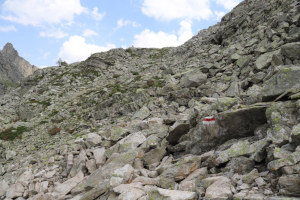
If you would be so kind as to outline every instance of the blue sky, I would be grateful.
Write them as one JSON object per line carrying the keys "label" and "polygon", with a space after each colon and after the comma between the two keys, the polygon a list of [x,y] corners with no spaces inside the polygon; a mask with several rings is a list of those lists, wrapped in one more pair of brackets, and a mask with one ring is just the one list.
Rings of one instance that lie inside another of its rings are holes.
{"label": "blue sky", "polygon": [[225,13],[229,12],[232,8],[238,4],[242,0],[5,0],[0,2],[0,49],[8,42],[12,43],[21,56],[28,60],[31,64],[41,67],[56,65],[56,61],[60,58],[70,63],[83,60],[95,52],[106,51],[112,48],[127,48],[133,45],[136,47],[156,47],[177,46],[182,44],[196,34],[200,30],[208,27],[217,23]]}

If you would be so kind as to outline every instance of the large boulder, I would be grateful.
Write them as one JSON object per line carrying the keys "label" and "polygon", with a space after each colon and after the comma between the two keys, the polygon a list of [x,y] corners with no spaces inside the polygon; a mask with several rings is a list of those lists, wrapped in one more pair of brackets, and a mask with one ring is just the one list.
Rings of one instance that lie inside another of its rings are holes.
{"label": "large boulder", "polygon": [[198,153],[204,150],[208,150],[231,139],[245,137],[253,136],[256,128],[268,122],[265,113],[267,105],[262,104],[260,105],[254,105],[248,106],[244,108],[222,112],[216,115],[214,124],[206,126],[205,122],[198,124],[191,132],[191,144],[186,148],[192,153]]}
{"label": "large boulder", "polygon": [[167,189],[173,189],[175,186],[175,181],[177,182],[182,180],[184,179],[199,167],[201,163],[201,156],[190,155],[182,158],[177,161],[176,163],[172,164],[171,163],[163,169],[162,173],[159,177],[159,183],[160,187]]}
{"label": "large boulder", "polygon": [[275,171],[285,166],[289,166],[294,165],[300,161],[300,151],[296,151],[290,154],[287,154],[285,157],[280,159],[274,160],[268,163],[268,169],[272,171]]}
{"label": "large boulder", "polygon": [[300,75],[300,66],[296,65],[286,65],[282,66],[279,66],[278,69],[279,71],[270,79],[264,84],[262,91],[262,97],[264,101],[267,101],[272,100],[284,93],[290,90],[299,90],[300,88],[300,83],[299,79]]}
{"label": "large boulder", "polygon": [[255,63],[257,69],[261,70],[268,67],[271,63],[273,56],[279,54],[280,52],[280,50],[275,50],[277,51],[269,52],[264,54],[259,57],[258,58]]}
{"label": "large boulder", "polygon": [[210,185],[206,190],[205,197],[209,199],[215,200],[222,199],[231,199],[233,194],[234,188],[231,183],[229,179],[225,177],[223,177],[221,178]]}
{"label": "large boulder", "polygon": [[300,42],[296,42],[294,43],[290,43],[286,44],[281,47],[282,54],[286,57],[293,60],[298,59],[299,61],[300,57]]}
{"label": "large boulder", "polygon": [[295,174],[293,175],[289,175],[280,177],[278,182],[279,190],[280,194],[292,196],[296,196],[300,197],[300,176],[299,174]]}
{"label": "large boulder", "polygon": [[181,83],[184,87],[197,87],[202,84],[206,82],[207,78],[207,75],[202,73],[199,71],[194,71],[192,72],[191,72],[187,74],[182,78]]}
{"label": "large boulder", "polygon": [[245,174],[243,173],[249,172],[254,168],[255,162],[252,160],[244,156],[240,156],[240,157],[233,158],[230,162],[227,163],[226,168],[229,172],[229,170],[231,171],[232,169],[233,173],[234,173]]}

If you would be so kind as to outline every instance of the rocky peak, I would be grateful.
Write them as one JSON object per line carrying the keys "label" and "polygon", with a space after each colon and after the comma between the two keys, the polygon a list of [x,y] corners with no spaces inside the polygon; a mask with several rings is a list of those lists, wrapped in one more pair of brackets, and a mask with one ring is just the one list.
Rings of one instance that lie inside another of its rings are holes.
{"label": "rocky peak", "polygon": [[3,48],[1,52],[2,55],[6,57],[13,58],[17,57],[18,55],[18,53],[15,49],[11,43],[7,43]]}
{"label": "rocky peak", "polygon": [[37,67],[36,67],[32,65],[27,61],[23,58],[19,56],[18,52],[15,49],[11,43],[7,43],[0,52],[0,95],[4,94],[7,90],[8,89],[17,85],[20,80],[30,75],[35,71],[37,70]]}

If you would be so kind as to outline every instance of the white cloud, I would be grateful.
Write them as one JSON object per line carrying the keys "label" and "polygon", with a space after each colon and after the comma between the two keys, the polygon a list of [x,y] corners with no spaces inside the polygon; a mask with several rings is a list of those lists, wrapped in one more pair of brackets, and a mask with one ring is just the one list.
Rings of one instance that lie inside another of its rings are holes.
{"label": "white cloud", "polygon": [[87,9],[81,6],[80,0],[5,0],[2,6],[3,9],[8,15],[0,17],[4,19],[25,25],[29,25],[38,26],[45,24],[58,24],[63,22],[72,23],[75,15],[79,15]]}
{"label": "white cloud", "polygon": [[116,29],[122,28],[122,27],[130,25],[130,26],[135,27],[140,27],[141,25],[134,21],[129,20],[119,19],[117,22],[117,27]]}
{"label": "white cloud", "polygon": [[84,38],[85,37],[97,36],[99,34],[94,31],[89,29],[86,29],[83,34]]}
{"label": "white cloud", "polygon": [[98,21],[103,20],[101,19],[105,16],[105,12],[101,13],[98,12],[98,7],[94,7],[91,13],[92,17],[96,20]]}
{"label": "white cloud", "polygon": [[210,0],[155,0],[143,0],[142,12],[146,15],[150,17],[153,17],[157,19],[168,20],[178,19],[182,18],[187,19],[194,19],[198,20],[203,19],[207,19],[212,15],[212,11],[210,9]]}
{"label": "white cloud", "polygon": [[43,65],[41,66],[37,67],[41,69],[44,68],[48,67],[50,66]]}
{"label": "white cloud", "polygon": [[42,37],[47,37],[59,39],[63,38],[67,36],[68,36],[68,34],[60,30],[53,30],[49,31],[43,31],[38,34]]}
{"label": "white cloud", "polygon": [[218,4],[222,5],[225,9],[230,10],[234,8],[235,6],[239,4],[240,1],[241,3],[241,0],[215,0],[217,4]]}
{"label": "white cloud", "polygon": [[175,34],[169,34],[162,31],[160,31],[156,33],[147,29],[143,31],[139,34],[134,36],[134,46],[139,47],[146,47],[159,48],[166,47],[177,46],[182,44],[192,37],[193,35],[191,28],[191,24],[192,25],[190,21],[181,21],[180,25],[181,27],[177,35]]}
{"label": "white cloud", "polygon": [[215,11],[214,14],[216,15],[217,19],[218,20],[220,20],[224,15],[225,17],[226,12],[221,11],[219,12],[220,11]]}
{"label": "white cloud", "polygon": [[157,33],[154,32],[149,30],[150,29],[146,29],[139,34],[134,36],[134,46],[139,47],[152,47],[161,48],[167,46],[176,46],[177,44],[177,36],[173,34],[168,34],[164,32],[160,31]]}
{"label": "white cloud", "polygon": [[68,40],[64,42],[61,48],[58,56],[63,60],[67,61],[69,63],[85,60],[87,58],[93,53],[106,51],[110,49],[115,48],[115,45],[111,44],[109,44],[106,46],[100,46],[86,43],[86,41],[84,37],[78,36],[70,36]]}
{"label": "white cloud", "polygon": [[17,29],[13,26],[0,26],[0,32],[6,32],[17,31]]}
{"label": "white cloud", "polygon": [[184,20],[185,21],[181,21],[180,24],[181,27],[178,32],[178,45],[181,45],[182,44],[193,37],[192,26],[192,22]]}

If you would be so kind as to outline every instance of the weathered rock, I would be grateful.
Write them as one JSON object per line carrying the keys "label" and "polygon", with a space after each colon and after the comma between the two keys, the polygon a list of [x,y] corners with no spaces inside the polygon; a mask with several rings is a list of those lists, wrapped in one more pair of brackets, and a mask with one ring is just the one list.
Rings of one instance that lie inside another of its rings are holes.
{"label": "weathered rock", "polygon": [[79,172],[81,172],[85,169],[86,163],[86,162],[88,159],[86,153],[86,151],[85,150],[81,150],[79,154],[74,160],[74,164],[70,172],[70,176],[72,177],[76,176]]}
{"label": "weathered rock", "polygon": [[145,106],[140,109],[140,110],[135,113],[134,118],[137,119],[143,120],[150,116],[150,110]]}
{"label": "weathered rock", "polygon": [[161,175],[163,177],[174,178],[175,181],[179,181],[185,179],[185,178],[199,167],[201,162],[201,158],[198,156],[191,155],[180,159],[179,161],[165,169]]}
{"label": "weathered rock", "polygon": [[7,150],[6,152],[5,150],[5,154],[6,160],[11,160],[18,154],[16,152],[11,150]]}
{"label": "weathered rock", "polygon": [[298,59],[299,61],[300,57],[300,42],[296,42],[294,43],[290,43],[286,44],[281,47],[281,52],[282,50],[283,55],[290,59],[295,60],[293,59]]}
{"label": "weathered rock", "polygon": [[289,175],[294,174],[299,174],[300,172],[300,163],[298,163],[298,164],[290,166],[286,166],[281,169],[283,170],[281,170],[283,174]]}
{"label": "weathered rock", "polygon": [[159,183],[158,179],[154,178],[151,178],[142,176],[139,176],[132,181],[134,183],[141,183],[143,185],[156,185],[156,187]]}
{"label": "weathered rock", "polygon": [[116,153],[114,154],[108,159],[107,164],[98,169],[91,175],[90,175],[88,179],[78,186],[78,188],[88,188],[86,189],[98,188],[105,179],[109,179],[112,175],[115,170],[120,168],[127,164],[132,164],[138,153],[137,151],[130,151],[120,154]]}
{"label": "weathered rock", "polygon": [[169,190],[158,188],[152,187],[150,188],[149,188],[147,193],[149,197],[149,199],[161,199],[178,200],[196,200],[197,196],[198,195],[194,192],[183,191],[175,190]]}
{"label": "weathered rock", "polygon": [[278,49],[277,51],[269,52],[262,55],[256,60],[255,65],[256,63],[256,68],[259,70],[261,70],[267,67],[271,64],[272,59],[274,55],[279,54],[280,51]]}
{"label": "weathered rock", "polygon": [[98,149],[94,149],[93,151],[94,159],[95,157],[96,164],[98,167],[104,164],[106,160],[105,149],[106,148],[96,148]]}
{"label": "weathered rock", "polygon": [[228,199],[232,198],[233,192],[233,187],[231,184],[230,180],[227,178],[223,177],[211,184],[206,190],[205,197],[209,199]]}
{"label": "weathered rock", "polygon": [[272,171],[275,171],[281,168],[282,167],[287,166],[294,165],[298,162],[300,161],[300,151],[296,151],[291,154],[285,156],[287,157],[279,159],[269,162],[268,165],[268,169]]}
{"label": "weathered rock", "polygon": [[17,183],[15,184],[10,186],[6,192],[6,197],[9,198],[13,199],[18,197],[22,197],[24,192],[25,191],[23,186],[19,183]]}
{"label": "weathered rock", "polygon": [[143,157],[143,159],[146,165],[149,165],[160,162],[165,155],[166,154],[166,150],[163,146],[162,148],[157,148],[153,149],[146,153]]}
{"label": "weathered rock", "polygon": [[201,185],[206,189],[215,182],[221,180],[225,179],[226,181],[227,179],[227,178],[223,176],[215,176],[213,177],[209,177],[202,180],[201,181]]}
{"label": "weathered rock", "polygon": [[110,131],[110,139],[113,141],[117,141],[121,139],[121,137],[122,139],[124,135],[128,134],[128,131],[122,127],[118,126],[115,126],[111,128]]}
{"label": "weathered rock", "polygon": [[[131,165],[127,164],[123,167],[115,170],[112,175],[111,182],[112,187],[114,187],[123,183],[127,183],[132,181],[133,179],[134,173],[134,169]],[[112,184],[112,179],[115,179],[113,178],[118,178],[118,180],[119,184]]]}
{"label": "weathered rock", "polygon": [[247,174],[243,175],[241,178],[241,179],[243,183],[252,184],[258,177],[259,179],[259,174],[257,170],[258,169],[253,169],[252,171]]}
{"label": "weathered rock", "polygon": [[97,135],[99,134],[94,133],[90,133],[87,135],[87,139],[86,139],[88,144],[92,145],[90,146],[95,146],[101,143],[102,139],[101,136]]}
{"label": "weathered rock", "polygon": [[114,153],[125,152],[130,151],[135,149],[140,145],[146,141],[146,137],[140,132],[136,132],[136,133],[131,134],[124,138],[120,140],[120,141],[110,148],[106,150],[106,156],[109,157],[110,157],[110,155]]}
{"label": "weathered rock", "polygon": [[210,149],[215,146],[223,143],[231,139],[236,138],[252,136],[256,128],[266,123],[267,119],[265,115],[266,107],[265,105],[253,105],[246,108],[234,110],[227,111],[219,113],[216,117],[215,123],[213,126],[213,130],[209,131],[204,127],[203,123],[199,123],[192,131],[192,139],[191,144],[186,148],[191,152],[196,153],[202,150]]}
{"label": "weathered rock", "polygon": [[243,174],[249,172],[253,169],[255,163],[254,162],[254,161],[246,157],[242,156],[241,157],[237,157],[232,159],[227,163],[226,168],[228,170],[232,170],[234,174],[235,173]]}
{"label": "weathered rock", "polygon": [[200,72],[192,72],[188,74],[183,77],[182,81],[181,81],[183,86],[186,87],[197,87],[206,82],[207,78],[207,75]]}
{"label": "weathered rock", "polygon": [[184,122],[179,121],[175,122],[175,124],[170,127],[170,130],[169,134],[166,139],[171,144],[175,144],[179,141],[180,137],[187,133],[190,129],[190,126],[188,122]]}
{"label": "weathered rock", "polygon": [[294,174],[296,175],[289,175],[280,177],[278,181],[278,185],[280,189],[279,190],[280,194],[285,195],[296,196],[300,196],[300,178],[299,174]]}
{"label": "weathered rock", "polygon": [[83,180],[84,176],[85,175],[81,172],[79,172],[76,176],[68,180],[63,183],[57,183],[54,188],[54,191],[60,195],[65,195],[69,193],[75,186]]}
{"label": "weathered rock", "polygon": [[235,144],[234,144],[228,149],[224,151],[220,152],[217,153],[217,157],[216,158],[213,162],[214,165],[217,166],[223,163],[227,162],[232,158],[241,156],[246,155],[250,156],[251,154],[255,152],[255,149],[253,145],[251,145],[247,140],[245,141],[239,142]]}
{"label": "weathered rock", "polygon": [[300,145],[300,124],[299,124],[295,126],[294,126],[291,133],[292,142],[297,145]]}
{"label": "weathered rock", "polygon": [[9,188],[9,187],[8,183],[4,180],[1,180],[0,183],[0,197],[6,194],[6,192]]}
{"label": "weathered rock", "polygon": [[143,196],[145,193],[141,185],[137,183],[134,183],[130,184],[123,184],[118,186],[114,188],[113,187],[113,191],[120,194],[119,199],[128,200],[136,200]]}
{"label": "weathered rock", "polygon": [[294,65],[286,65],[284,66],[278,66],[279,71],[269,80],[264,84],[262,92],[262,96],[264,101],[266,101],[274,99],[289,90],[299,90],[300,88],[300,84],[298,80],[298,78],[300,75],[300,66]]}
{"label": "weathered rock", "polygon": [[236,64],[241,68],[245,67],[249,62],[250,61],[250,57],[248,56],[242,56],[244,57],[240,57],[237,61]]}
{"label": "weathered rock", "polygon": [[86,168],[87,168],[89,173],[92,173],[96,170],[97,166],[96,168],[96,163],[95,159],[90,159],[92,160],[88,160],[86,163]]}
{"label": "weathered rock", "polygon": [[187,191],[191,191],[192,192],[196,191],[197,185],[197,181],[201,180],[207,177],[208,173],[207,168],[206,167],[198,169],[193,172],[187,177],[182,181],[180,182],[179,186],[179,190]]}
{"label": "weathered rock", "polygon": [[256,179],[255,178],[255,182],[258,187],[260,187],[266,184],[266,183],[263,178],[259,177]]}

